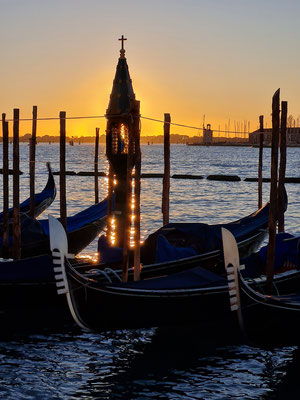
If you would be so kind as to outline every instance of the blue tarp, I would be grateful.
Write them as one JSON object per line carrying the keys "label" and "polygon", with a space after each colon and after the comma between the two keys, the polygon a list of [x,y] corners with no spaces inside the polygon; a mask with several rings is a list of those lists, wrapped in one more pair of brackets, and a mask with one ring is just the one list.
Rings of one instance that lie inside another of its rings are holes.
{"label": "blue tarp", "polygon": [[[299,252],[298,245],[300,239],[296,238],[292,240],[285,241],[285,239],[291,238],[295,237],[293,235],[286,233],[280,233],[276,235],[275,250],[275,257],[274,272],[279,272],[280,270],[285,268],[284,265],[287,262],[291,263],[299,268]],[[267,260],[267,251],[268,245],[266,245],[257,252],[253,254],[246,258],[240,260],[240,264],[245,265],[245,269],[241,272],[244,277],[255,278],[265,274],[266,270]]]}
{"label": "blue tarp", "polygon": [[163,235],[159,235],[157,241],[156,256],[155,263],[161,263],[180,259],[190,257],[196,255],[197,255],[197,253],[195,249],[191,247],[180,247],[172,246],[168,241]]}
{"label": "blue tarp", "polygon": [[[284,241],[284,239],[292,238],[293,235],[286,233],[280,233],[276,235],[275,254],[275,258],[274,271],[275,271],[283,267],[284,263],[287,262],[293,263],[295,265],[299,266],[298,244],[299,240],[297,239],[292,240]],[[266,265],[267,261],[267,247],[269,246],[265,246],[260,249],[259,255],[264,265]]]}

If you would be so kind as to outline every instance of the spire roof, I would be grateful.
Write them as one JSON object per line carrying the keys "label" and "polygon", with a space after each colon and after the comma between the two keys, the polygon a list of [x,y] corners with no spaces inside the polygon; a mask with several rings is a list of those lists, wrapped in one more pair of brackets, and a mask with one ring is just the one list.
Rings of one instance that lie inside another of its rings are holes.
{"label": "spire roof", "polygon": [[128,67],[127,62],[125,57],[124,40],[126,40],[122,34],[121,42],[122,40],[122,46],[120,50],[120,57],[117,65],[115,77],[113,82],[113,86],[107,111],[107,115],[117,115],[127,113],[130,111],[130,104],[132,100],[135,100],[135,95],[133,89]]}

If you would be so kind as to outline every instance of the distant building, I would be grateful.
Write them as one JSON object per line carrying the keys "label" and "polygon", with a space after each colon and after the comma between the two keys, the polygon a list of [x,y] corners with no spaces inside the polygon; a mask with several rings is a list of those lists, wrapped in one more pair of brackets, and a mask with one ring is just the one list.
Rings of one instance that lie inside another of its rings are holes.
{"label": "distant building", "polygon": [[[299,146],[300,144],[300,127],[291,127],[287,128],[287,146]],[[265,146],[270,146],[272,141],[272,128],[268,128],[270,129],[264,129],[263,132],[263,138],[264,138],[263,142]],[[256,130],[256,131],[249,133],[249,143],[252,145],[257,145],[259,144],[259,140],[260,130]]]}
{"label": "distant building", "polygon": [[211,129],[211,124],[207,124],[207,128],[203,127],[203,142],[205,145],[209,145],[212,144],[213,140],[213,131]]}

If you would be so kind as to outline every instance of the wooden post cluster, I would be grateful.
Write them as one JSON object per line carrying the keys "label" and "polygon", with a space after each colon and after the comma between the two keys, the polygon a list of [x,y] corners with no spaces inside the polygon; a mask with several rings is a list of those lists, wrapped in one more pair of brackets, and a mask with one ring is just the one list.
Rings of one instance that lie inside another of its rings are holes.
{"label": "wooden post cluster", "polygon": [[266,267],[267,283],[267,292],[270,293],[272,292],[272,287],[274,272],[275,249],[276,233],[277,209],[277,182],[278,156],[279,133],[280,123],[279,125],[280,117],[280,88],[275,93],[273,97],[272,104],[272,138],[271,161],[271,174],[270,197],[269,229],[269,238],[267,254],[267,263]]}
{"label": "wooden post cluster", "polygon": [[32,129],[32,136],[30,142],[30,159],[29,163],[30,185],[30,215],[33,219],[34,218],[34,214],[35,200],[34,201],[35,193],[35,164],[36,146],[36,142],[37,120],[37,106],[33,106],[33,110]]}
{"label": "wooden post cluster", "polygon": [[169,221],[169,204],[170,182],[170,127],[171,119],[170,114],[166,113],[164,115],[164,169],[163,184],[162,203],[163,225],[166,225]]}
{"label": "wooden post cluster", "polygon": [[9,163],[8,159],[9,155],[8,149],[9,139],[9,131],[8,122],[5,120],[6,116],[5,114],[2,114],[2,121],[3,143],[3,225],[2,240],[3,238],[2,246],[2,250],[3,258],[8,258],[8,247],[9,225],[9,167]]}

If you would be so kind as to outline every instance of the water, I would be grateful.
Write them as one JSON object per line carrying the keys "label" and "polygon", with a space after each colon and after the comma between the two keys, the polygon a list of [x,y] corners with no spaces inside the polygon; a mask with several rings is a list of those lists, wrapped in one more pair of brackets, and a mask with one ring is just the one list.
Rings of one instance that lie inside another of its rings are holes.
{"label": "water", "polygon": [[[222,343],[223,332],[219,333],[219,341],[209,344],[201,327],[175,327],[169,330],[156,328],[135,330],[122,330],[97,334],[84,333],[77,328],[67,324],[58,329],[41,326],[28,332],[17,331],[8,338],[0,338],[0,399],[128,399],[137,400],[170,399],[174,400],[201,399],[274,399],[299,398],[300,392],[298,374],[300,363],[300,353],[298,347],[258,348],[239,343]],[[210,223],[228,222],[241,217],[255,210],[257,206],[257,183],[243,182],[218,182],[203,180],[175,180],[171,181],[170,206],[170,221],[198,221]],[[258,150],[253,148],[213,147],[194,147],[175,145],[171,147],[171,174],[199,174],[205,176],[212,174],[236,174],[242,178],[257,176]],[[142,236],[161,226],[161,199],[162,179],[144,179],[142,183]],[[68,216],[73,214],[93,203],[93,177],[83,177],[67,176]],[[51,161],[54,170],[59,170],[58,145],[39,144],[37,148],[37,190],[42,189],[47,180],[46,161]],[[93,145],[67,146],[67,169],[76,171],[93,170]],[[286,231],[300,235],[299,218],[299,184],[288,184],[289,207],[286,216]],[[159,145],[142,146],[143,163],[142,172],[163,172],[163,147]],[[21,177],[21,199],[28,197],[28,145],[21,145],[21,170],[25,173]],[[288,148],[287,176],[300,176],[300,148]],[[269,176],[270,149],[264,149],[264,176]],[[101,145],[99,170],[106,171],[105,149]],[[106,196],[106,179],[99,178],[99,198]],[[59,216],[59,192],[57,199],[49,209],[49,213]],[[269,198],[269,184],[263,183],[264,202]],[[84,252],[89,255],[95,252],[96,242],[92,242]]]}

